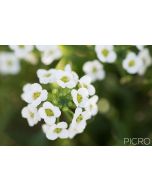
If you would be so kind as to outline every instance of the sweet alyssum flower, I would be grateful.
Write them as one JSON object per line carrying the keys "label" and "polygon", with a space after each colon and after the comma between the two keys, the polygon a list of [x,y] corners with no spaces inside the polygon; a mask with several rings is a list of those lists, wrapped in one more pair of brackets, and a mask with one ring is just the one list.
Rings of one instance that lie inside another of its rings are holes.
{"label": "sweet alyssum flower", "polygon": [[42,45],[38,45],[36,46],[39,51],[41,51],[41,59],[42,63],[46,64],[44,65],[48,65],[50,64],[55,60],[59,59],[62,55],[62,54],[58,46],[56,45],[50,45],[46,46],[48,45],[44,45],[40,46]]}
{"label": "sweet alyssum flower", "polygon": [[85,108],[86,107],[88,102],[88,98],[89,94],[87,89],[85,88],[80,88],[77,90],[73,89],[71,92],[73,99],[74,102],[77,107],[80,107]]}
{"label": "sweet alyssum flower", "polygon": [[136,45],[137,49],[139,50],[143,50],[144,46],[145,45]]}
{"label": "sweet alyssum flower", "polygon": [[98,110],[97,101],[98,103],[98,96],[96,95],[92,97],[91,97],[88,102],[86,109],[89,114],[90,112],[90,119],[91,117],[91,116],[95,116],[97,114]]}
{"label": "sweet alyssum flower", "polygon": [[36,56],[37,55],[32,52],[31,52],[27,54],[24,58],[25,61],[33,65],[36,65],[38,62],[38,57]]}
{"label": "sweet alyssum flower", "polygon": [[47,122],[45,123],[49,125],[55,124],[56,120],[56,118],[58,118],[61,114],[61,112],[59,108],[55,106],[51,103],[49,102],[45,102],[41,108],[38,110],[40,111],[38,111],[41,118],[45,120],[43,121]]}
{"label": "sweet alyssum flower", "polygon": [[29,53],[31,53],[34,47],[33,45],[10,45],[9,47],[13,50],[16,56],[21,59],[24,58],[26,58],[27,57]]}
{"label": "sweet alyssum flower", "polygon": [[147,48],[143,48],[139,53],[138,55],[139,59],[143,60],[142,61],[142,65],[138,73],[141,75],[145,74],[146,71],[149,66],[152,65],[152,60],[149,50]]}
{"label": "sweet alyssum flower", "polygon": [[37,72],[37,75],[41,84],[45,84],[52,83],[56,81],[56,73],[55,75],[56,70],[54,69],[47,70],[43,69],[39,69]]}
{"label": "sweet alyssum flower", "polygon": [[[33,126],[35,124],[41,119],[44,123],[42,126],[43,131],[49,140],[54,140],[58,138],[73,138],[75,135],[83,132],[87,124],[87,120],[89,119],[97,113],[96,101],[89,99],[95,94],[95,90],[91,83],[91,80],[89,76],[85,76],[80,79],[77,74],[73,72],[70,65],[66,65],[64,69],[52,69],[48,70],[40,69],[37,71],[37,75],[41,84],[28,84],[24,86],[23,90],[22,99],[26,101],[30,108],[26,115],[24,113],[27,107],[23,108],[22,113],[22,116],[28,120],[28,123]],[[30,113],[35,113],[35,115],[38,115],[37,120],[32,120],[31,116],[34,115]],[[92,103],[92,107],[93,111],[87,108]],[[32,106],[35,112],[31,110]]]}
{"label": "sweet alyssum flower", "polygon": [[33,51],[34,47],[33,45],[9,45],[10,49],[13,50],[14,55],[19,59],[19,61],[22,59],[29,63],[33,65],[36,65],[38,61],[38,57],[36,55]]}
{"label": "sweet alyssum flower", "polygon": [[69,137],[69,134],[67,129],[68,125],[66,122],[60,122],[57,124],[53,124],[52,126],[45,124],[42,126],[43,131],[46,135],[46,137],[50,140],[54,140],[58,138],[64,139]]}
{"label": "sweet alyssum flower", "polygon": [[70,65],[67,65],[64,70],[65,71],[59,70],[61,71],[56,72],[56,76],[57,84],[63,88],[67,88],[66,87],[71,89],[75,87],[77,85],[78,81],[78,75],[74,72],[73,72],[69,66]]}
{"label": "sweet alyssum flower", "polygon": [[105,72],[102,64],[97,60],[92,60],[94,61],[89,61],[84,64],[83,66],[83,70],[85,73],[86,74],[90,77],[92,82],[96,81],[97,80],[103,80],[105,77]]}
{"label": "sweet alyssum flower", "polygon": [[87,124],[86,122],[90,117],[90,113],[86,111],[83,111],[82,108],[78,108],[80,107],[76,108],[73,119],[70,125],[69,132],[69,137],[72,138],[77,134],[82,133],[84,130]]}
{"label": "sweet alyssum flower", "polygon": [[137,55],[133,52],[129,52],[126,57],[123,61],[122,65],[123,67],[127,72],[131,74],[135,74],[139,72],[143,65],[143,63],[141,59],[140,59],[138,55]]}
{"label": "sweet alyssum flower", "polygon": [[91,78],[88,76],[87,75],[83,76],[82,78],[80,78],[79,82],[79,86],[82,88],[86,88],[87,89],[90,96],[94,95],[95,93],[95,89],[93,85],[91,83]]}
{"label": "sweet alyssum flower", "polygon": [[29,105],[23,108],[22,111],[22,117],[27,119],[29,126],[31,126],[31,127],[38,123],[41,119],[38,113],[38,112],[37,108],[30,104]]}
{"label": "sweet alyssum flower", "polygon": [[42,52],[49,51],[51,46],[49,45],[36,45],[36,48],[40,51]]}
{"label": "sweet alyssum flower", "polygon": [[34,106],[38,106],[41,102],[46,100],[48,95],[48,92],[47,91],[42,89],[41,85],[37,83],[33,83],[35,84],[26,84],[23,88],[23,94],[21,96],[23,100],[30,104]]}
{"label": "sweet alyssum flower", "polygon": [[19,61],[15,55],[13,53],[9,52],[3,52],[1,53],[0,54],[0,73],[5,74],[11,74],[13,75],[19,73],[20,69],[20,65]]}
{"label": "sweet alyssum flower", "polygon": [[102,62],[111,63],[115,62],[115,61],[117,57],[117,56],[114,50],[112,45],[97,45],[96,44],[95,49],[98,59]]}

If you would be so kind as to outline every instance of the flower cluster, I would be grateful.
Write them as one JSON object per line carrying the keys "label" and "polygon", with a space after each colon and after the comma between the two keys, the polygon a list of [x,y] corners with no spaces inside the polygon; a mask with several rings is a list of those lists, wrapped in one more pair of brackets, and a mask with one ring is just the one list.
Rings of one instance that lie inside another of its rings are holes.
{"label": "flower cluster", "polygon": [[26,118],[28,122],[29,126],[35,126],[39,121],[43,121],[44,123],[42,126],[43,131],[48,139],[53,140],[60,138],[73,138],[77,134],[82,133],[86,127],[87,123],[87,120],[96,115],[98,111],[97,102],[99,97],[95,95],[95,89],[91,82],[91,78],[87,75],[86,75],[79,79],[78,75],[72,70],[69,64],[65,66],[64,70],[58,69],[52,69],[48,70],[40,69],[36,72],[39,79],[39,83],[30,84],[26,84],[23,88],[23,93],[21,96],[24,101],[28,103],[28,105],[22,109],[22,117]]}
{"label": "flower cluster", "polygon": [[1,52],[0,55],[0,73],[5,74],[18,74],[21,69],[20,62],[20,60],[24,60],[29,63],[33,65],[37,64],[38,62],[38,57],[35,52],[35,47],[38,51],[38,54],[40,54],[42,64],[48,65],[52,63],[54,61],[58,59],[62,56],[62,54],[58,46],[54,45],[35,45],[37,46],[31,45],[9,45],[11,52]]}
{"label": "flower cluster", "polygon": [[[92,82],[95,82],[97,80],[102,80],[105,78],[106,74],[104,68],[104,64],[108,64],[116,62],[117,56],[116,52],[114,50],[114,46],[110,45],[96,45],[95,48],[95,50],[98,60],[88,61],[83,65],[83,71],[91,78]],[[128,52],[124,60],[122,60],[122,65],[123,69],[127,71],[130,74],[135,74],[144,75],[147,69],[151,64],[152,66],[152,59],[149,50],[142,45],[135,46],[138,50],[139,51],[137,55],[135,52],[131,51]]]}
{"label": "flower cluster", "polygon": [[[31,45],[9,45],[11,52],[1,52],[0,55],[0,73],[5,74],[18,74],[21,68],[20,64],[20,60],[24,60],[33,65],[37,64],[40,56],[41,62],[45,65],[49,65],[62,57],[62,53],[59,46],[55,45],[35,45],[37,46]],[[110,64],[114,63],[118,60],[120,59],[119,54],[120,53],[116,54],[114,46],[110,45],[96,45],[94,49],[94,50],[96,54],[96,59],[89,61],[85,62],[83,66],[83,72],[90,77],[92,82],[94,82],[97,80],[102,80],[105,78],[106,74],[104,68],[105,64]],[[147,48],[142,45],[133,46],[138,50],[138,54],[133,51],[127,51],[127,54],[123,61],[121,59],[122,64],[121,65],[126,72],[130,74],[135,74],[144,75],[147,69],[151,64],[152,66],[152,59],[148,48]]]}

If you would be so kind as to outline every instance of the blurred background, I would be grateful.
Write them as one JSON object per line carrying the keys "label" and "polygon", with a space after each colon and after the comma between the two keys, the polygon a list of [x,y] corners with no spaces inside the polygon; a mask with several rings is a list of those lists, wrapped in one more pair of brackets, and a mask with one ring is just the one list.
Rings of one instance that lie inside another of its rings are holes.
{"label": "blurred background", "polygon": [[[135,46],[119,46],[115,45],[114,49],[117,54],[117,61],[113,64],[109,64],[103,63],[106,74],[105,80],[93,82],[96,89],[96,93],[99,97],[98,108],[99,106],[99,112],[94,118],[90,120],[84,132],[78,135],[73,139],[60,139],[53,141],[47,140],[41,129],[41,124],[38,124],[32,128],[29,127],[27,121],[21,115],[21,109],[27,104],[20,98],[22,91],[23,84],[38,82],[36,74],[37,69],[42,68],[46,69],[55,67],[59,61],[59,60],[54,61],[51,65],[45,65],[41,63],[40,53],[34,48],[33,53],[36,58],[35,62],[31,63],[28,59],[20,59],[20,71],[17,75],[12,75],[0,73],[0,145],[31,145],[35,146],[40,145],[40,146],[65,145],[82,145],[86,146],[89,145],[93,146],[120,145],[124,145],[123,138],[131,138],[135,137],[152,138],[152,66],[149,67],[143,76],[137,75],[129,75],[122,67],[122,61],[126,56],[127,52],[131,51],[138,53],[139,49]],[[73,46],[75,45],[66,46],[62,45],[60,48],[62,52],[62,56],[67,62],[71,62],[74,70],[78,73],[80,77],[84,75],[82,68],[84,63],[91,60],[97,59],[97,56],[94,50],[94,46]],[[12,51],[9,46],[0,46],[0,52],[10,52]],[[152,46],[146,46],[149,50],[149,51],[152,56]]]}

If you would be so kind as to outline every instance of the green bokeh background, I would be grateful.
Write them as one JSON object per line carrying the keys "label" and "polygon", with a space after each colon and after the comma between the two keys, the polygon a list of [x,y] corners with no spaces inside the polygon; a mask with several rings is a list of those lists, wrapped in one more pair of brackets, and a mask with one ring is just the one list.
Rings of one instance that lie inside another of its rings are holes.
{"label": "green bokeh background", "polygon": [[[101,108],[97,116],[90,120],[84,133],[78,135],[73,139],[59,140],[51,141],[47,140],[41,129],[40,123],[31,129],[24,118],[21,117],[21,109],[27,104],[21,100],[20,96],[22,92],[22,88],[24,84],[38,82],[36,72],[38,68],[51,68],[57,65],[58,61],[53,62],[50,66],[46,66],[41,63],[39,54],[35,49],[35,52],[39,58],[39,62],[36,66],[22,60],[21,63],[21,72],[16,75],[5,75],[0,74],[0,145],[46,145],[50,146],[55,145],[97,145],[101,146],[106,145],[124,145],[123,138],[129,137],[130,138],[135,137],[152,138],[152,67],[149,67],[145,75],[144,76],[132,75],[127,74],[122,68],[122,61],[125,57],[128,51],[139,52],[135,46],[129,46],[126,45],[122,46],[116,46],[114,47],[118,57],[116,63],[112,64],[103,64],[106,71],[106,77],[104,80],[95,82],[96,91],[98,96],[107,100],[109,104],[109,110],[104,113]],[[64,61],[71,62],[74,70],[81,76],[83,76],[82,65],[89,60],[93,60],[97,58],[94,50],[94,46],[63,46],[62,44],[61,48],[63,55]],[[0,51],[10,51],[9,46],[0,46]],[[147,46],[151,54],[152,56],[152,46]]]}

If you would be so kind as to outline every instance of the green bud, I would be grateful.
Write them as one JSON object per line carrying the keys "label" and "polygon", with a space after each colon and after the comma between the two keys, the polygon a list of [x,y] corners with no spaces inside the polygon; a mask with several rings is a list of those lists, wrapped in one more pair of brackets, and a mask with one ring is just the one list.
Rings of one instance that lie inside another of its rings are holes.
{"label": "green bud", "polygon": [[63,107],[62,110],[66,112],[67,110],[68,112],[68,107]]}
{"label": "green bud", "polygon": [[58,90],[57,89],[53,89],[52,92],[53,94],[57,94],[58,92]]}

